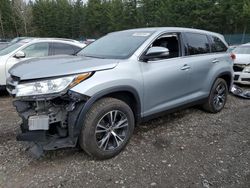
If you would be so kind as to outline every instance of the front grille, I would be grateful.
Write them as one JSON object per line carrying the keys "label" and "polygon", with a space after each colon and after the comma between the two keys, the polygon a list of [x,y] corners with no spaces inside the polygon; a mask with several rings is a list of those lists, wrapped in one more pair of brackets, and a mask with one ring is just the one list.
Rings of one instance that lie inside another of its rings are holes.
{"label": "front grille", "polygon": [[250,78],[243,78],[240,80],[250,82]]}
{"label": "front grille", "polygon": [[13,96],[15,96],[16,92],[16,87],[18,84],[20,80],[20,78],[12,75],[7,79],[7,83],[6,88],[9,93]]}
{"label": "front grille", "polygon": [[242,72],[243,70],[247,65],[243,64],[234,64],[233,68],[234,70],[234,72]]}
{"label": "front grille", "polygon": [[234,78],[235,82],[236,81],[239,79],[239,75],[235,75]]}

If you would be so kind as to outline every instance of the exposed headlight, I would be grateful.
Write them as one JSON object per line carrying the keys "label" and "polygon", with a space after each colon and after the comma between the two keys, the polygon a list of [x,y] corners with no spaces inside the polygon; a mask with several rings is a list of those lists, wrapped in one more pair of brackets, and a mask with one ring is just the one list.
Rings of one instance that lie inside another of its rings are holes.
{"label": "exposed headlight", "polygon": [[77,75],[64,77],[48,79],[49,80],[40,80],[33,82],[28,83],[20,84],[16,86],[16,96],[18,97],[27,96],[31,96],[44,94],[48,94],[59,93],[64,91],[68,89],[73,87],[89,77],[92,74],[90,73],[85,73],[83,74]]}
{"label": "exposed headlight", "polygon": [[250,73],[250,66],[248,66],[244,68],[243,72],[246,73]]}

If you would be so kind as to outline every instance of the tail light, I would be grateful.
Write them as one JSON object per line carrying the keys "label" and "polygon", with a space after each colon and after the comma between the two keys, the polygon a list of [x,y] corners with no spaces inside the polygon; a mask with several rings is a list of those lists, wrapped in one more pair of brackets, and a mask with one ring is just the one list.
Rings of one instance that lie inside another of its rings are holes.
{"label": "tail light", "polygon": [[236,55],[232,53],[230,56],[232,59],[233,60],[237,59],[236,58]]}

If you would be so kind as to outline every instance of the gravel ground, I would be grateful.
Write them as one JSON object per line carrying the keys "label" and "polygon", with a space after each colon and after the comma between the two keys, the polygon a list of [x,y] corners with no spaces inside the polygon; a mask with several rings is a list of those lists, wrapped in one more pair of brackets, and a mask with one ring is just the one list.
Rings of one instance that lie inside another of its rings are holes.
{"label": "gravel ground", "polygon": [[29,156],[24,145],[15,140],[15,135],[19,130],[18,126],[20,120],[11,104],[12,99],[3,94],[0,99],[0,187],[111,187],[160,187],[181,188],[185,187],[198,188],[202,187],[207,188],[219,187],[232,188],[250,188],[250,100],[245,100],[230,96],[227,104],[225,108],[221,113],[215,114],[209,114],[202,111],[197,108],[192,108],[180,111],[173,114],[162,117],[141,125],[137,127],[131,141],[123,152],[115,158],[104,161],[95,161],[89,157],[79,149],[66,149],[49,152],[42,158],[38,160]]}

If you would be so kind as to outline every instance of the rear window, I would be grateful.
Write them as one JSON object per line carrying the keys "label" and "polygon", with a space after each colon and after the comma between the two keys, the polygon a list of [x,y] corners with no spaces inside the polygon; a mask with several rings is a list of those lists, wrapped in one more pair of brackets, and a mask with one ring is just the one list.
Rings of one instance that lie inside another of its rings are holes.
{"label": "rear window", "polygon": [[187,41],[187,51],[188,55],[192,55],[201,54],[210,53],[210,48],[208,39],[206,35],[194,33],[185,33],[185,34]]}
{"label": "rear window", "polygon": [[211,43],[212,41],[211,46],[212,52],[225,52],[227,51],[227,47],[218,37],[212,36],[211,37],[211,41],[212,39]]}

